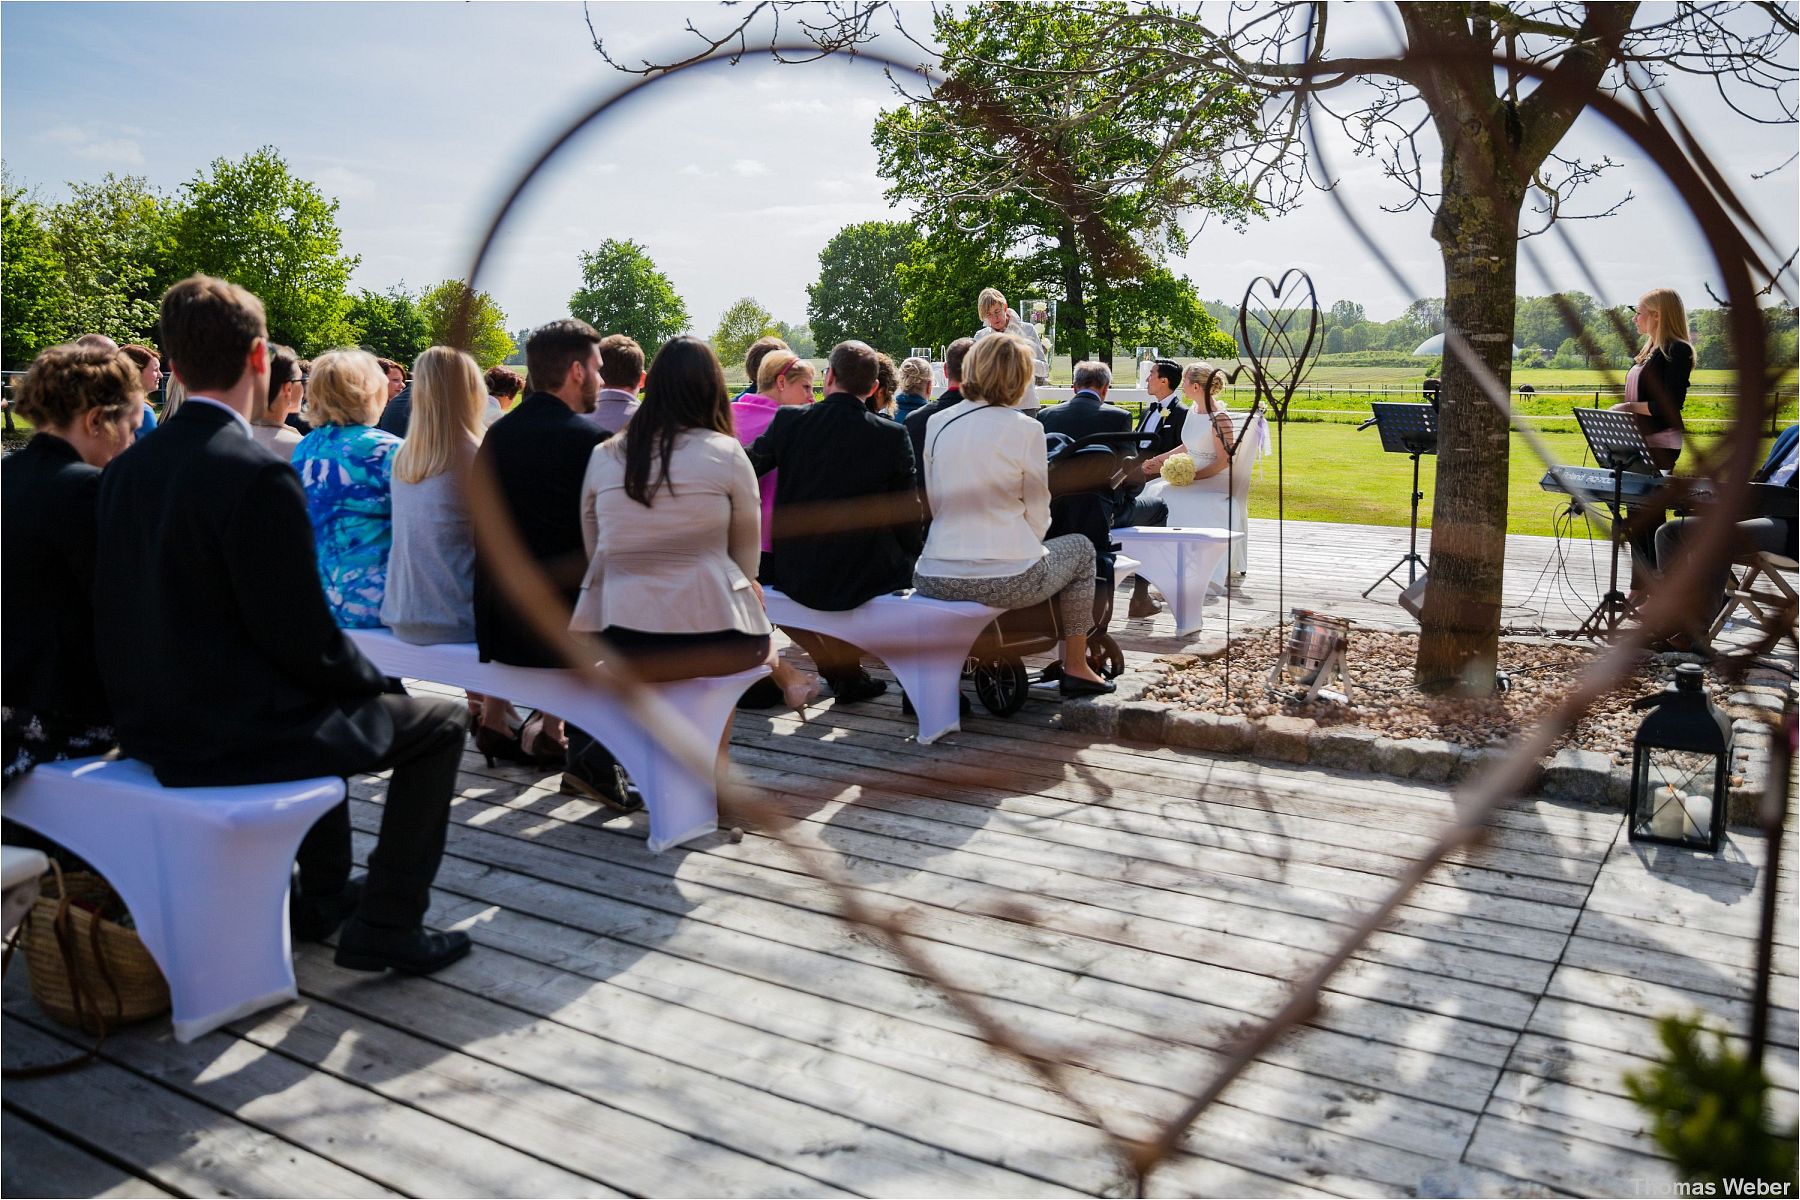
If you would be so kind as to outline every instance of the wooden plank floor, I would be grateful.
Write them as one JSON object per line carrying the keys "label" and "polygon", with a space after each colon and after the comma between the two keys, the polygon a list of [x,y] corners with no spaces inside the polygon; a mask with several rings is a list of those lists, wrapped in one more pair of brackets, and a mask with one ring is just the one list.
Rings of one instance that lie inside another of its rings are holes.
{"label": "wooden plank floor", "polygon": [[[658,856],[646,852],[643,824],[555,792],[556,777],[466,757],[432,920],[471,930],[477,953],[430,980],[373,978],[337,970],[321,947],[299,952],[301,1000],[182,1047],[158,1024],[120,1034],[81,1072],[4,1089],[4,1190],[11,1195],[1119,1195],[1131,1185],[1082,1110],[988,1047],[940,992],[838,916],[834,900],[797,855],[761,831]],[[1207,1079],[1236,1035],[1271,1011],[1453,811],[1444,788],[1093,739],[1060,729],[1054,704],[1035,699],[1011,721],[976,716],[961,734],[922,748],[892,695],[840,711],[738,715],[732,760],[776,804],[792,846],[816,853],[872,905],[903,915],[925,957],[1033,1046],[1063,1062],[1080,1102],[1124,1134],[1146,1134]],[[1745,1028],[1763,842],[1737,829],[1719,858],[1630,848],[1617,812],[1526,797],[1497,814],[1489,840],[1446,864],[1334,979],[1320,1011],[1233,1086],[1150,1183],[1155,1195],[1644,1194],[1671,1181],[1621,1083],[1653,1053],[1656,1016],[1699,1011],[1734,1033]],[[1770,1067],[1780,1111],[1792,1119],[1800,1077],[1793,838],[1786,841]],[[16,974],[6,985],[7,1062],[51,1059],[80,1041],[38,1014]],[[367,776],[351,786],[359,857],[373,841],[386,781]],[[1380,532],[1331,528],[1358,573],[1386,567]],[[1367,584],[1338,562],[1299,603],[1337,608]],[[1160,619],[1133,624],[1132,660],[1174,649]],[[1533,561],[1523,546],[1508,598]]]}

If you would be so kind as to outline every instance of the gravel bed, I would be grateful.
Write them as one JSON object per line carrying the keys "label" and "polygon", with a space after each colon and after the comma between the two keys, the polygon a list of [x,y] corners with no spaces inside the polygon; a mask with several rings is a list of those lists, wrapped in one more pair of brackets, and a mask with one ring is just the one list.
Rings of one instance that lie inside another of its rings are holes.
{"label": "gravel bed", "polygon": [[[1245,631],[1231,645],[1232,698],[1226,699],[1224,652],[1202,658],[1182,654],[1166,660],[1142,698],[1200,711],[1257,718],[1282,715],[1310,718],[1322,725],[1356,725],[1392,738],[1432,738],[1477,748],[1499,743],[1513,736],[1570,690],[1578,674],[1597,655],[1595,649],[1575,644],[1501,641],[1500,668],[1511,684],[1505,693],[1482,699],[1430,697],[1412,685],[1417,639],[1415,634],[1353,629],[1349,639],[1348,672],[1352,693],[1350,704],[1323,700],[1307,703],[1296,697],[1275,695],[1266,688],[1269,674],[1283,645],[1276,629]],[[1609,753],[1617,763],[1630,762],[1633,737],[1643,715],[1629,707],[1631,700],[1664,687],[1672,680],[1675,662],[1666,656],[1648,657],[1626,683],[1600,699],[1556,745]],[[1723,708],[1732,688],[1709,672],[1707,686],[1714,703]]]}

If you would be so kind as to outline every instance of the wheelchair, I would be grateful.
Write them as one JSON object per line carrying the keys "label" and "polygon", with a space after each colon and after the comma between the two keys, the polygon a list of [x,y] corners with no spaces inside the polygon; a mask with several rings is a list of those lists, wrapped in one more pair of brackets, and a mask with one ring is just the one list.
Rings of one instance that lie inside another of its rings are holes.
{"label": "wheelchair", "polygon": [[[1096,586],[1088,649],[1090,667],[1107,680],[1122,674],[1125,664],[1122,650],[1109,632],[1115,583],[1114,558],[1118,548],[1110,538],[1117,489],[1133,477],[1151,442],[1146,435],[1135,433],[1102,433],[1076,439],[1052,432],[1048,451],[1051,522],[1046,539],[1073,533],[1088,537],[1096,550]],[[1054,597],[1037,605],[1004,613],[985,629],[972,648],[963,672],[986,711],[999,718],[1013,715],[1024,705],[1032,685],[1055,682],[1061,675],[1061,663],[1052,663],[1033,680],[1023,658],[1052,650],[1067,636]]]}

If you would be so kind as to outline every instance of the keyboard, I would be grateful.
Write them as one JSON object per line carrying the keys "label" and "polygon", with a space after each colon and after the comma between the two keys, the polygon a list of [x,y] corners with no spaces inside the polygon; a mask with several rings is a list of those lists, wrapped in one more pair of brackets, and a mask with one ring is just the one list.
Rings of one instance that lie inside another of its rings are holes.
{"label": "keyboard", "polygon": [[[1571,484],[1600,499],[1609,499],[1613,496],[1614,479],[1612,471],[1591,467],[1564,467],[1561,473]],[[1667,481],[1663,475],[1624,472],[1621,482],[1621,499],[1626,502],[1643,500],[1664,489]],[[1542,491],[1559,494],[1571,494],[1556,473],[1547,471],[1539,482]]]}

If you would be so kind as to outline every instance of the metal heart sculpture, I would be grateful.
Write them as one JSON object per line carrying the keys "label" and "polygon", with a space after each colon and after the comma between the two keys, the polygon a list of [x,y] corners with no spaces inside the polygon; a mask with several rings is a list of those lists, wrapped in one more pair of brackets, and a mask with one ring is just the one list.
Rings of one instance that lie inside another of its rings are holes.
{"label": "metal heart sculpture", "polygon": [[[1247,368],[1253,376],[1256,394],[1250,414],[1225,447],[1228,458],[1234,459],[1264,402],[1283,423],[1293,396],[1312,362],[1320,320],[1316,291],[1308,273],[1298,268],[1290,268],[1276,282],[1263,275],[1250,282],[1239,307],[1235,333],[1243,360],[1229,372],[1222,372],[1227,383],[1235,387]],[[1278,359],[1286,364],[1279,378],[1270,371],[1270,364]]]}

